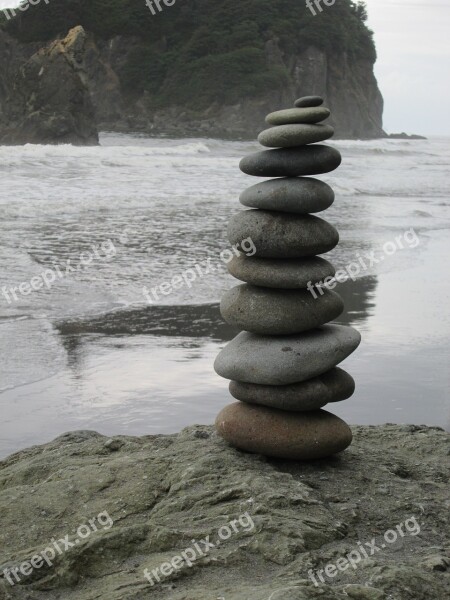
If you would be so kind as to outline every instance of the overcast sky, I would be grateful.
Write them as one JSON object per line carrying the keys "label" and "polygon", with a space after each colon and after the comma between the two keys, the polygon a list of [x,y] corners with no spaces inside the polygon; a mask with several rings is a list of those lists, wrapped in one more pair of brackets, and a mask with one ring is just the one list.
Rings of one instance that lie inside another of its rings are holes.
{"label": "overcast sky", "polygon": [[[409,133],[450,135],[450,120],[448,116],[448,109],[450,94],[449,74],[450,70],[450,48],[448,31],[450,23],[450,0],[367,0],[369,15],[369,25],[374,31],[378,54],[376,73],[381,91],[385,100],[384,125],[388,133],[404,131]],[[0,0],[0,8],[18,5],[18,0]],[[328,7],[324,6],[324,10],[332,10],[333,6]]]}

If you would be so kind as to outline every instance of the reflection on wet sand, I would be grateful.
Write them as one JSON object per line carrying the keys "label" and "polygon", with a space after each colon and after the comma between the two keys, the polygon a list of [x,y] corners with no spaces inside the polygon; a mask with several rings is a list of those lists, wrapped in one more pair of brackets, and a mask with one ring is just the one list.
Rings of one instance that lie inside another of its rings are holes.
{"label": "reflection on wet sand", "polygon": [[[219,341],[228,341],[236,335],[238,330],[226,324],[221,317],[218,304],[206,304],[202,305],[162,306],[145,307],[140,309],[113,312],[99,317],[60,322],[55,325],[62,336],[64,345],[69,354],[77,345],[73,337],[76,337],[81,344],[83,335],[95,334],[107,336],[122,336],[145,335],[184,338],[209,338]],[[336,320],[340,323],[357,325],[365,321],[373,309],[377,277],[367,277],[339,285],[335,290],[343,297],[345,304],[345,312]]]}

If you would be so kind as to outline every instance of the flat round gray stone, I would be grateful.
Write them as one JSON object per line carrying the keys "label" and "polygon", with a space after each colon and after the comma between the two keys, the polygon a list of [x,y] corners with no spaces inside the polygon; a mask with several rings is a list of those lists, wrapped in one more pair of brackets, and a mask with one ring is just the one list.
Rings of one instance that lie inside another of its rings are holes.
{"label": "flat round gray stone", "polygon": [[260,258],[255,256],[249,257],[242,255],[234,256],[227,265],[229,273],[239,280],[258,286],[282,289],[305,289],[309,283],[313,285],[324,281],[325,278],[334,276],[336,271],[331,263],[319,257],[298,259],[278,259]]}
{"label": "flat round gray stone", "polygon": [[216,427],[218,432],[228,443],[237,448],[245,451],[278,458],[298,460],[312,460],[328,457],[344,450],[352,443],[352,433],[348,425],[338,417],[324,410],[312,411],[304,413],[283,411],[272,408],[251,405],[238,402],[227,406],[220,412],[216,420]]}
{"label": "flat round gray stone", "polygon": [[223,295],[220,307],[222,316],[227,323],[239,329],[262,335],[291,335],[314,329],[337,318],[344,311],[344,304],[342,298],[336,293],[330,290],[324,289],[324,294],[315,297],[306,289],[292,290],[281,290],[258,287],[246,284],[242,284],[233,288]]}
{"label": "flat round gray stone", "polygon": [[242,171],[249,175],[264,177],[297,177],[305,175],[315,175],[330,172],[338,168],[342,160],[341,155],[338,150],[332,147],[324,145],[309,145],[292,148],[282,148],[263,151],[251,154],[242,159],[239,166]]}
{"label": "flat round gray stone", "polygon": [[261,145],[272,148],[289,148],[323,141],[331,138],[334,134],[334,130],[331,126],[318,124],[314,125],[310,124],[291,124],[273,127],[265,130],[258,135],[258,140]]}
{"label": "flat round gray stone", "polygon": [[322,121],[329,117],[331,113],[329,109],[319,106],[321,107],[294,108],[286,109],[270,113],[265,119],[268,124],[277,126],[278,125],[296,124],[303,123],[314,124]]}
{"label": "flat round gray stone", "polygon": [[311,95],[313,96],[308,96],[302,97],[296,100],[294,104],[295,107],[303,108],[306,107],[315,107],[320,106],[322,105],[324,101],[322,97],[318,96],[315,96]]}
{"label": "flat round gray stone", "polygon": [[333,324],[323,326],[318,329],[291,336],[261,336],[243,331],[226,345],[216,358],[214,368],[219,375],[227,379],[265,385],[286,385],[303,381],[322,374],[336,366],[351,354],[360,344],[361,338],[360,333],[351,327]]}
{"label": "flat round gray stone", "polygon": [[231,380],[229,388],[231,395],[238,400],[252,404],[262,405],[289,411],[305,411],[316,410],[331,402],[337,402],[345,400],[351,397],[355,390],[355,383],[353,378],[345,371],[339,368],[334,368],[323,374],[300,383],[281,386],[258,385]]}
{"label": "flat round gray stone", "polygon": [[317,213],[327,209],[333,204],[335,196],[333,189],[327,184],[321,180],[307,177],[288,177],[274,179],[258,183],[244,190],[240,196],[240,201],[243,205],[254,208],[301,214]]}
{"label": "flat round gray stone", "polygon": [[331,251],[339,243],[339,235],[336,229],[327,221],[311,215],[299,215],[259,210],[250,210],[240,212],[230,219],[228,226],[228,238],[232,244],[238,244],[250,237],[256,247],[255,256],[271,258],[299,258],[313,256]]}

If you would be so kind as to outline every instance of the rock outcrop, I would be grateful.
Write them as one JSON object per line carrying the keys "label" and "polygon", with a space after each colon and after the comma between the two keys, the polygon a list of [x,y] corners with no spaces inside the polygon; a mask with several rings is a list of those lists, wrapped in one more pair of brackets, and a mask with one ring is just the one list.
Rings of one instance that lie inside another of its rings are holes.
{"label": "rock outcrop", "polygon": [[245,96],[236,105],[216,102],[201,110],[190,108],[189,104],[179,105],[175,104],[155,109],[151,93],[145,92],[137,97],[124,96],[119,74],[127,56],[133,49],[133,41],[118,37],[105,44],[93,45],[88,63],[89,81],[97,111],[100,129],[127,131],[134,130],[157,134],[184,135],[203,135],[236,138],[253,139],[256,130],[263,128],[265,115],[275,107],[289,105],[294,97],[300,97],[308,90],[323,97],[332,114],[329,124],[335,128],[335,138],[347,139],[352,138],[365,139],[386,137],[382,124],[383,110],[383,99],[373,71],[373,65],[369,60],[351,58],[345,54],[329,54],[313,46],[298,55],[284,56],[275,40],[266,45],[267,66],[277,66],[288,71],[291,76],[283,87],[271,89],[255,98]]}
{"label": "rock outcrop", "polygon": [[[192,426],[175,435],[107,438],[91,431],[66,434],[51,443],[19,452],[0,463],[0,600],[91,600],[98,598],[113,600],[210,600],[218,598],[229,600],[350,600],[439,600],[449,597],[449,557],[444,548],[448,537],[448,434],[436,427],[387,425],[375,427],[354,427],[354,444],[340,457],[303,464],[266,458],[233,450],[208,426]],[[196,553],[188,565],[182,554],[190,547]],[[47,550],[48,563],[36,559],[44,550],[53,548],[55,556]],[[32,557],[39,568],[29,569]],[[352,557],[355,567],[344,561]],[[169,565],[178,556],[175,569]],[[194,541],[204,553],[198,553]]]}
{"label": "rock outcrop", "polygon": [[92,145],[98,144],[98,135],[94,108],[90,96],[84,64],[87,35],[82,27],[76,27],[69,32],[65,39],[55,41],[43,49],[37,49],[36,44],[22,45],[5,33],[0,33],[0,57],[6,68],[0,76],[0,143],[13,145],[26,143]]}
{"label": "rock outcrop", "polygon": [[207,136],[234,139],[252,139],[256,130],[263,127],[264,117],[269,111],[289,104],[293,98],[309,93],[322,96],[334,115],[331,124],[339,138],[376,138],[385,136],[382,126],[383,101],[373,71],[376,53],[373,35],[366,23],[367,15],[363,5],[349,0],[341,0],[314,17],[307,5],[296,0],[253,0],[247,3],[236,0],[204,0],[187,4],[171,2],[156,14],[152,2],[65,0],[64,11],[58,2],[35,3],[2,24],[5,31],[26,47],[41,48],[80,24],[90,35],[84,41],[84,64],[91,100],[95,109],[97,127],[102,130],[183,136]]}

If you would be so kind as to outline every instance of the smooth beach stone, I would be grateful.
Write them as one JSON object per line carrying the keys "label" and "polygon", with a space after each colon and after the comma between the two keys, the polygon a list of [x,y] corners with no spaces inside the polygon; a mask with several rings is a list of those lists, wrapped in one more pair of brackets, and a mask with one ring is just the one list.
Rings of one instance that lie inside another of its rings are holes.
{"label": "smooth beach stone", "polygon": [[345,400],[351,397],[355,390],[355,383],[353,378],[345,371],[339,368],[334,368],[323,374],[299,383],[281,386],[258,385],[236,381],[230,381],[229,390],[232,396],[238,400],[252,404],[262,405],[289,411],[303,411],[316,410],[331,402],[337,402]]}
{"label": "smooth beach stone", "polygon": [[297,124],[301,123],[314,124],[322,121],[328,118],[331,114],[329,109],[320,106],[318,107],[294,108],[284,109],[268,114],[265,119],[268,124],[277,126],[278,125]]}
{"label": "smooth beach stone", "polygon": [[258,407],[238,402],[226,406],[219,414],[216,419],[216,428],[220,436],[232,446],[245,451],[278,458],[300,460],[310,460],[323,458],[336,454],[346,449],[352,443],[352,433],[348,425],[338,417],[323,410],[313,411],[304,413],[294,412],[288,412],[266,407]]}
{"label": "smooth beach stone", "polygon": [[334,128],[328,125],[294,124],[289,125],[283,125],[270,128],[265,130],[259,134],[258,139],[259,143],[264,146],[274,148],[287,148],[305,145],[323,141],[331,138],[334,134]]}
{"label": "smooth beach stone", "polygon": [[214,367],[217,374],[227,379],[265,385],[284,385],[301,382],[326,372],[336,366],[345,359],[359,346],[361,339],[360,333],[351,327],[333,324],[329,324],[314,330],[290,336],[262,336],[243,331],[239,334],[220,352],[215,361]]}
{"label": "smooth beach stone", "polygon": [[343,299],[336,293],[324,288],[324,294],[315,298],[307,289],[291,290],[279,290],[259,287],[243,284],[233,288],[223,295],[220,307],[222,316],[227,323],[239,329],[262,335],[289,335],[303,332],[318,327],[335,319],[344,311]]}
{"label": "smooth beach stone", "polygon": [[271,288],[294,289],[306,288],[310,282],[312,285],[323,281],[327,277],[334,277],[336,270],[331,263],[319,257],[298,259],[275,259],[241,256],[234,256],[227,265],[229,273],[239,280],[258,286]]}
{"label": "smooth beach stone", "polygon": [[326,253],[333,249],[339,242],[339,235],[336,229],[327,221],[311,215],[299,215],[259,210],[249,210],[240,212],[230,219],[228,226],[228,238],[232,244],[238,244],[250,237],[256,249],[255,256],[273,258],[299,258]]}
{"label": "smooth beach stone", "polygon": [[321,145],[310,145],[293,148],[281,148],[263,151],[251,154],[243,158],[240,162],[240,170],[248,175],[264,177],[297,177],[305,175],[314,175],[326,173],[334,170],[340,166],[342,158],[340,152],[331,146]]}
{"label": "smooth beach stone", "polygon": [[306,96],[300,98],[295,101],[294,106],[299,108],[310,107],[315,107],[320,106],[322,105],[324,101],[322,97],[318,96]]}
{"label": "smooth beach stone", "polygon": [[243,191],[240,196],[240,201],[243,205],[254,208],[301,214],[317,213],[325,210],[333,204],[335,197],[333,189],[323,181],[307,177],[286,177],[261,182],[250,187]]}

